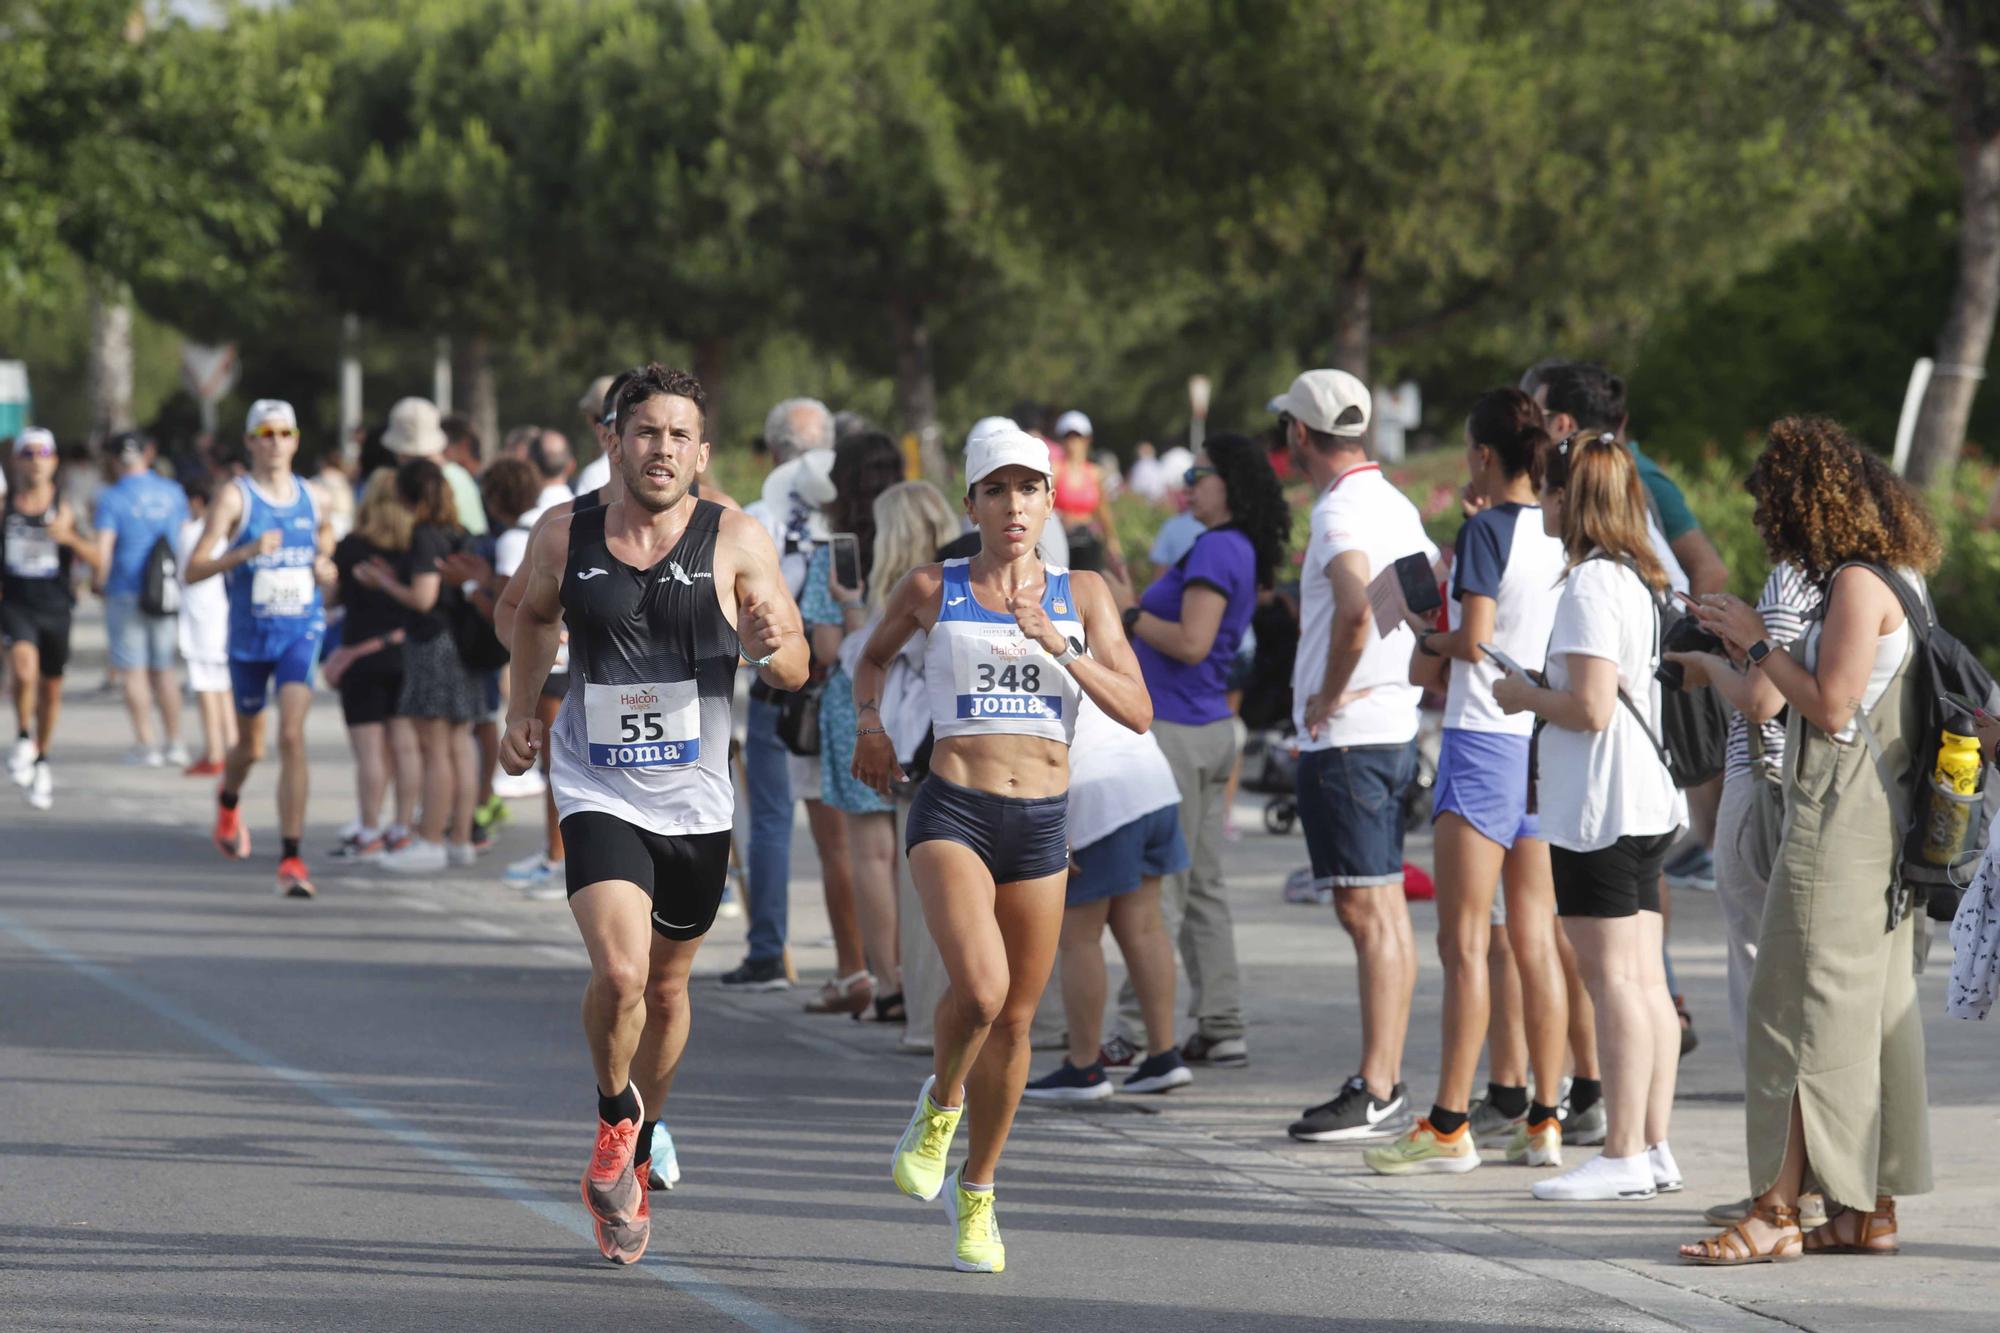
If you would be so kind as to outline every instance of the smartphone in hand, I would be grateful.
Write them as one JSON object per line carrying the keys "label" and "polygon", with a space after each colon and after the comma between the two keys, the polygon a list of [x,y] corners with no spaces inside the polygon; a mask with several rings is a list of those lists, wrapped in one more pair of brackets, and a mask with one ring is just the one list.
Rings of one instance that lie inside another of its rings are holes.
{"label": "smartphone in hand", "polygon": [[836,533],[830,538],[832,570],[835,581],[843,587],[860,591],[862,584],[857,535],[849,533]]}
{"label": "smartphone in hand", "polygon": [[1486,643],[1478,643],[1478,648],[1491,660],[1501,667],[1503,671],[1530,680],[1534,679],[1531,672],[1493,645]]}

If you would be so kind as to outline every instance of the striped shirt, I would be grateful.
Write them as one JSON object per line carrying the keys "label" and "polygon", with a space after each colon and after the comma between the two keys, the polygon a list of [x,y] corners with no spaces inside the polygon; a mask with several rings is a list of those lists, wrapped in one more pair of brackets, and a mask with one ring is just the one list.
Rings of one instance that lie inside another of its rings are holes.
{"label": "striped shirt", "polygon": [[[1823,600],[1823,592],[1793,565],[1784,562],[1771,572],[1763,588],[1757,608],[1766,625],[1767,637],[1775,651],[1799,639]],[[1740,712],[1733,714],[1727,741],[1725,778],[1750,773],[1747,721]],[[1782,765],[1785,748],[1785,727],[1781,717],[1763,723],[1761,731],[1765,760],[1775,770]]]}

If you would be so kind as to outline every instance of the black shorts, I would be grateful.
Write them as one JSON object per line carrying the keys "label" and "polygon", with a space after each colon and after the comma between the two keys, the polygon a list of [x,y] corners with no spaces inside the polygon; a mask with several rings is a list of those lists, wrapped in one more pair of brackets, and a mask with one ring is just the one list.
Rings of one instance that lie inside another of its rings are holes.
{"label": "black shorts", "polygon": [[950,841],[969,848],[988,866],[996,885],[1044,878],[1064,871],[1069,863],[1067,828],[1067,794],[1032,798],[1009,797],[967,788],[945,781],[933,773],[918,784],[906,824],[906,852],[927,841]]}
{"label": "black shorts", "polygon": [[727,879],[731,831],[671,836],[657,834],[600,811],[579,811],[560,820],[565,848],[567,892],[571,896],[589,885],[610,880],[631,881],[651,896],[653,930],[667,938],[680,941],[699,939],[710,929],[718,911]]}
{"label": "black shorts", "polygon": [[558,672],[551,672],[545,679],[540,696],[545,699],[561,700],[567,695],[569,687],[569,674],[567,670]]}
{"label": "black shorts", "polygon": [[348,727],[382,723],[397,715],[397,706],[404,682],[399,652],[384,650],[359,661],[342,677],[339,692],[344,721]]}
{"label": "black shorts", "polygon": [[1572,852],[1553,845],[1549,847],[1558,916],[1605,919],[1628,917],[1641,911],[1660,912],[1659,885],[1666,854],[1676,837],[1670,833],[1650,836],[1621,838],[1610,846],[1591,852]]}
{"label": "black shorts", "polygon": [[55,680],[63,677],[70,654],[72,616],[69,608],[39,608],[23,604],[15,599],[0,600],[0,640],[10,646],[16,643],[28,642],[36,645],[40,676]]}

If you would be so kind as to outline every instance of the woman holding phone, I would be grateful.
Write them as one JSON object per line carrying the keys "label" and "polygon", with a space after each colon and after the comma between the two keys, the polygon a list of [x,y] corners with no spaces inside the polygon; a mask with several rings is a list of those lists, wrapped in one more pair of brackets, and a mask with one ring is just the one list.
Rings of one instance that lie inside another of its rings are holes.
{"label": "woman holding phone", "polygon": [[860,1017],[872,1003],[877,1021],[901,1023],[904,1013],[898,954],[894,806],[852,775],[855,699],[842,643],[866,627],[876,542],[874,501],[903,478],[903,457],[888,435],[872,431],[843,439],[836,447],[830,475],[836,495],[825,511],[834,536],[812,555],[799,600],[816,666],[829,671],[820,699],[820,791],[823,802],[841,813],[863,953],[861,969],[829,980],[806,1006],[809,1012],[844,1012]]}
{"label": "woman holding phone", "polygon": [[1051,973],[1062,921],[1068,865],[1066,818],[1069,748],[1082,695],[1132,731],[1150,726],[1152,705],[1110,593],[1100,576],[1046,565],[1035,550],[1052,511],[1049,451],[1041,441],[1006,421],[975,431],[967,446],[965,508],[981,534],[978,555],[917,567],[897,586],[855,670],[854,691],[860,703],[853,775],[886,796],[903,777],[879,713],[887,667],[914,633],[927,631],[925,675],[935,742],[929,775],[917,790],[905,834],[911,876],[950,981],[935,1015],[934,1068],[892,1158],[892,1178],[905,1193],[929,1201],[945,1190],[949,1148],[964,1109],[971,1108],[971,1147],[944,1203],[954,1226],[954,1267],[961,1271],[1002,1272],[1006,1258],[994,1216],[994,1180],[1027,1076],[1031,1019]]}
{"label": "woman holding phone", "polygon": [[1664,974],[1659,884],[1664,854],[1687,818],[1687,807],[1652,739],[1660,734],[1659,597],[1669,581],[1647,535],[1647,505],[1635,461],[1615,435],[1578,433],[1538,453],[1539,489],[1545,530],[1561,539],[1566,563],[1546,656],[1547,684],[1509,674],[1492,685],[1493,701],[1508,715],[1531,713],[1543,720],[1536,743],[1536,789],[1541,833],[1549,845],[1556,906],[1572,942],[1597,1016],[1608,1123],[1603,1153],[1562,1175],[1535,1183],[1535,1198],[1574,1201],[1634,1200],[1681,1188],[1680,1173],[1667,1142],[1681,1032]]}
{"label": "woman holding phone", "polygon": [[[1441,1070],[1433,1109],[1400,1139],[1369,1149],[1363,1158],[1377,1174],[1463,1173],[1481,1165],[1480,1148],[1503,1148],[1507,1160],[1534,1166],[1560,1165],[1561,1127],[1557,1112],[1566,1046],[1567,1002],[1557,950],[1551,861],[1529,798],[1532,716],[1504,711],[1493,696],[1503,673],[1525,674],[1542,668],[1565,564],[1562,540],[1545,529],[1530,468],[1545,439],[1542,410],[1515,388],[1489,390],[1476,401],[1465,427],[1465,459],[1477,508],[1457,534],[1447,610],[1449,628],[1421,634],[1411,665],[1411,682],[1445,690],[1446,706],[1434,799],[1438,948],[1445,975]],[[1533,1088],[1492,1086],[1487,1103],[1495,1112],[1485,1141],[1476,1141],[1469,1102],[1490,1012],[1487,964],[1496,887],[1504,883],[1506,930],[1519,975]]]}

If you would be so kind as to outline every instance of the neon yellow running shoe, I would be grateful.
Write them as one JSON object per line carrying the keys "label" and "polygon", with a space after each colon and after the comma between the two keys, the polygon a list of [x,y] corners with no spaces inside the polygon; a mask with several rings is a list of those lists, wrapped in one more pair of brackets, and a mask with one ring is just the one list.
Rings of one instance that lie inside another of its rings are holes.
{"label": "neon yellow running shoe", "polygon": [[929,1096],[936,1080],[933,1076],[925,1081],[911,1119],[892,1156],[892,1179],[905,1193],[927,1202],[936,1199],[942,1190],[947,1172],[946,1158],[962,1114],[962,1108],[939,1108]]}
{"label": "neon yellow running shoe", "polygon": [[1451,1135],[1439,1135],[1426,1119],[1420,1118],[1407,1134],[1389,1143],[1370,1148],[1363,1155],[1365,1163],[1378,1174],[1395,1175],[1422,1173],[1465,1173],[1482,1164],[1468,1125],[1462,1125]]}
{"label": "neon yellow running shoe", "polygon": [[1505,1158],[1510,1163],[1524,1164],[1533,1167],[1558,1166],[1562,1165],[1562,1126],[1558,1120],[1550,1119],[1530,1127],[1525,1120],[1519,1124],[1505,1150]]}
{"label": "neon yellow running shoe", "polygon": [[969,1191],[963,1187],[962,1175],[953,1177],[953,1191],[944,1201],[944,1206],[953,1223],[954,1241],[953,1266],[958,1272],[1001,1273],[1005,1267],[1005,1250],[995,1216],[995,1194],[993,1190]]}

